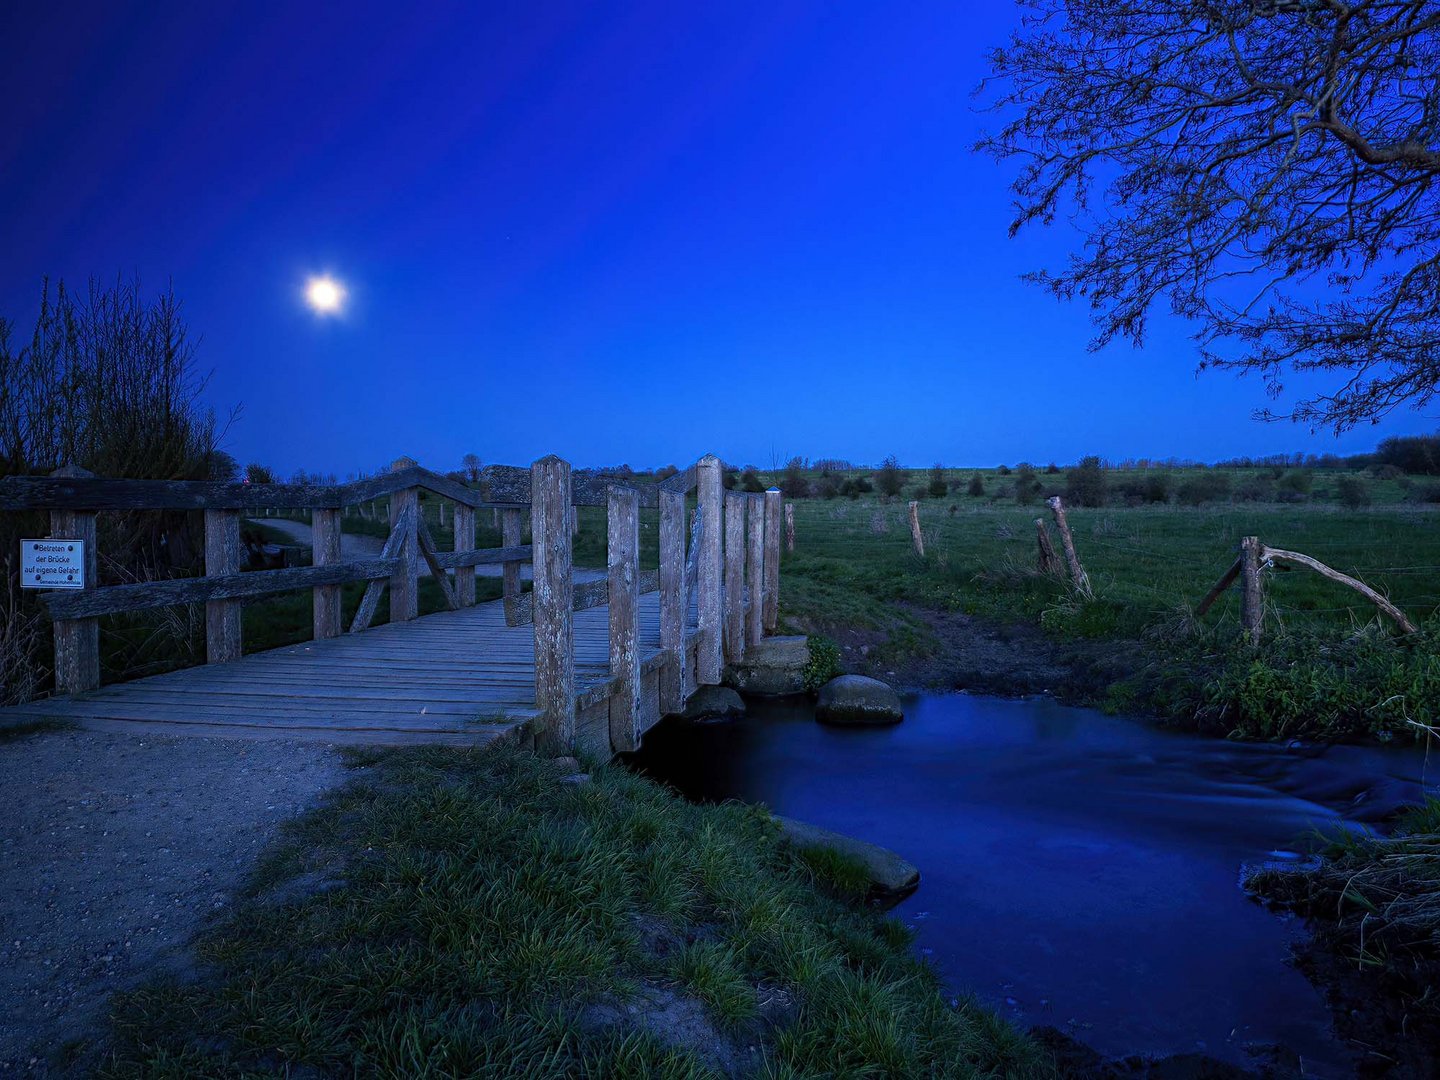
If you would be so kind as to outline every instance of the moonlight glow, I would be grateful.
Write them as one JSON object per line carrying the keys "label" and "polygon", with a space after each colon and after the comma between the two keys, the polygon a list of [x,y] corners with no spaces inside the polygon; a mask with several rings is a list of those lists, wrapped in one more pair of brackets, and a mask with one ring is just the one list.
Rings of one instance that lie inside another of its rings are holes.
{"label": "moonlight glow", "polygon": [[346,295],[345,289],[339,282],[328,276],[309,278],[305,291],[306,301],[315,312],[322,315],[338,314],[342,308]]}

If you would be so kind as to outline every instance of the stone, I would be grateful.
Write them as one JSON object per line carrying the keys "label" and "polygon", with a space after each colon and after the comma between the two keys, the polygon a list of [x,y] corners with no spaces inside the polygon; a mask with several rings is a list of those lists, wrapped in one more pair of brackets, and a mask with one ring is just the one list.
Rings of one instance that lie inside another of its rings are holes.
{"label": "stone", "polygon": [[898,694],[888,685],[878,680],[858,675],[843,675],[828,682],[819,692],[816,708],[816,719],[824,723],[850,726],[898,724],[903,718],[903,709]]}
{"label": "stone", "polygon": [[919,869],[894,852],[881,846],[797,820],[775,815],[785,841],[796,848],[822,847],[832,849],[862,865],[870,876],[872,895],[883,898],[892,898],[909,894],[919,885],[920,875]]}
{"label": "stone", "polygon": [[686,721],[708,722],[733,718],[744,715],[746,708],[744,701],[734,689],[724,686],[702,686],[691,696],[680,716]]}
{"label": "stone", "polygon": [[749,647],[743,660],[726,668],[723,683],[743,694],[759,696],[783,696],[803,693],[806,689],[805,677],[810,658],[808,637],[802,635],[768,637]]}

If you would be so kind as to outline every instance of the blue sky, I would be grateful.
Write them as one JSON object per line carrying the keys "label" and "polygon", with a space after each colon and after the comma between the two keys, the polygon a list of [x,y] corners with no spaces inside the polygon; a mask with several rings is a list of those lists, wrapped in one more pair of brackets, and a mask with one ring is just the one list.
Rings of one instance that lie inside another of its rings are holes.
{"label": "blue sky", "polygon": [[[9,14],[0,49],[0,239],[0,311],[28,333],[42,279],[138,274],[148,288],[173,282],[212,376],[205,394],[219,412],[244,404],[226,445],[240,460],[345,474],[406,454],[442,470],[471,450],[488,461],[524,463],[552,451],[581,464],[682,464],[708,450],[763,466],[793,454],[965,465],[1076,460],[1081,455],[1217,458],[1282,450],[1362,451],[1387,434],[1435,429],[1435,417],[1406,412],[1342,438],[1249,418],[1266,401],[1259,382],[1195,371],[1186,327],[1158,317],[1143,351],[1122,344],[1090,355],[1088,314],[1019,281],[1022,271],[1058,263],[1077,238],[1063,226],[1009,240],[1008,173],[969,149],[987,122],[972,97],[989,47],[1004,40],[1017,12],[1000,1],[980,5],[767,4],[201,5],[27,5]],[[330,272],[350,290],[343,318],[319,319],[301,301],[307,275]]]}

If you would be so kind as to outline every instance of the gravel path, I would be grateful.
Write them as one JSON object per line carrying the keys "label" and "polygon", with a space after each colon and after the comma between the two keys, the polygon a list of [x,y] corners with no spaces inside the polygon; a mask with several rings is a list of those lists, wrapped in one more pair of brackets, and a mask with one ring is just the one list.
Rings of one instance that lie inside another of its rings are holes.
{"label": "gravel path", "polygon": [[104,1019],[107,996],[158,972],[184,973],[189,967],[187,944],[210,916],[224,909],[280,823],[316,805],[346,774],[335,749],[311,743],[119,735],[63,730],[34,733],[0,742],[0,790],[5,793],[4,821],[0,826],[0,1076],[46,1075],[44,1055],[92,1032]]}

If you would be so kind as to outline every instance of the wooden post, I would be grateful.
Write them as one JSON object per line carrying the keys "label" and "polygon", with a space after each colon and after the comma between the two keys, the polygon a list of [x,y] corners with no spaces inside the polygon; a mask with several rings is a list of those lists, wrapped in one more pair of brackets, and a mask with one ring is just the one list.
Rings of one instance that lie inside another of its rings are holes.
{"label": "wooden post", "polygon": [[684,640],[685,619],[688,600],[686,592],[685,511],[685,493],[661,489],[659,494],[660,516],[659,549],[660,599],[660,645],[669,655],[659,674],[660,713],[666,715],[683,711],[685,700],[687,651]]}
{"label": "wooden post", "polygon": [[913,545],[916,553],[919,557],[923,558],[925,553],[923,539],[920,526],[917,501],[909,501],[908,506],[908,516]]}
{"label": "wooden post", "polygon": [[1194,613],[1197,618],[1202,617],[1214,603],[1234,582],[1241,572],[1243,565],[1243,557],[1237,557],[1234,562],[1202,599],[1195,609]]}
{"label": "wooden post", "polygon": [[1093,599],[1093,592],[1088,578],[1079,561],[1061,497],[1053,496],[1048,501],[1061,536],[1062,545],[1075,591],[1087,599]]}
{"label": "wooden post", "polygon": [[[207,509],[204,514],[205,526],[205,572],[207,577],[231,575],[241,571],[240,515],[238,510],[223,510]],[[242,654],[241,603],[235,600],[219,600],[206,602],[206,647],[207,663],[227,662],[239,659]]]}
{"label": "wooden post", "polygon": [[764,634],[773,634],[778,624],[778,596],[780,572],[781,538],[781,514],[782,498],[780,490],[772,488],[764,493],[764,527],[763,610],[762,627]]}
{"label": "wooden post", "polygon": [[697,495],[701,518],[700,550],[697,563],[698,646],[697,650],[696,679],[700,685],[719,684],[722,664],[721,617],[722,554],[721,513],[723,490],[720,460],[713,455],[705,455],[696,465]]}
{"label": "wooden post", "polygon": [[612,485],[607,489],[607,563],[609,631],[609,669],[613,682],[608,706],[611,749],[617,753],[638,749],[640,739],[641,679],[638,633],[639,521],[639,492],[631,487]]}
{"label": "wooden post", "polygon": [[787,502],[784,507],[785,526],[786,536],[786,550],[793,553],[795,549],[795,529],[793,504]]}
{"label": "wooden post", "polygon": [[[399,554],[400,566],[390,580],[390,621],[394,623],[414,619],[418,613],[418,559],[419,489],[411,487],[391,494],[389,501],[389,521],[393,530],[403,511],[408,508],[411,512],[409,527]],[[399,471],[414,464],[409,458],[403,458],[392,464],[392,471]]]}
{"label": "wooden post", "polygon": [[1038,553],[1037,566],[1040,573],[1048,575],[1055,575],[1060,570],[1060,561],[1051,541],[1043,518],[1036,517]]}
{"label": "wooden post", "polygon": [[[467,552],[475,550],[475,508],[456,502],[452,518],[453,540],[453,550],[457,552]],[[458,567],[454,570],[457,599],[461,607],[474,606],[476,594],[476,571],[474,566]]]}
{"label": "wooden post", "polygon": [[438,526],[443,529],[445,522],[445,516],[446,502],[442,499],[437,500],[438,518]]}
{"label": "wooden post", "polygon": [[534,632],[536,703],[542,714],[535,720],[536,751],[549,757],[572,754],[576,735],[576,704],[573,641],[573,549],[571,529],[572,476],[570,464],[553,455],[533,463],[531,473],[531,510],[534,578],[532,600]]}
{"label": "wooden post", "polygon": [[[502,584],[503,606],[507,625],[517,625],[521,595],[521,575],[522,563],[518,561],[508,561],[502,564]],[[521,510],[517,507],[507,507],[501,513],[502,545],[506,547],[520,546],[522,539],[523,520]]]}
{"label": "wooden post", "polygon": [[[99,636],[98,617],[58,620],[53,622],[56,690],[61,693],[77,693],[95,689],[100,685]],[[50,529],[52,537],[83,540],[85,591],[98,588],[98,540],[95,511],[60,510],[50,512]],[[74,465],[55,470],[51,476],[71,478],[89,478],[94,474]]]}
{"label": "wooden post", "polygon": [[[314,511],[312,527],[312,565],[319,566],[341,562],[341,530],[340,510],[322,508]],[[342,588],[340,584],[315,586],[312,591],[313,635],[316,640],[339,636],[342,631]]]}
{"label": "wooden post", "polygon": [[727,663],[737,663],[743,659],[745,647],[744,611],[745,526],[746,497],[742,492],[731,491],[725,493],[724,592],[724,611],[723,630],[724,658]]}
{"label": "wooden post", "polygon": [[1260,557],[1262,562],[1278,559],[1307,567],[1327,578],[1350,587],[1375,605],[1379,611],[1391,619],[1403,633],[1410,634],[1418,633],[1418,629],[1400,609],[1368,585],[1358,579],[1335,570],[1310,556],[1297,552],[1261,546]]}
{"label": "wooden post", "polygon": [[763,634],[764,526],[764,500],[760,494],[746,495],[747,511],[747,558],[745,575],[748,591],[745,628],[745,646],[747,650],[761,641]]}
{"label": "wooden post", "polygon": [[1242,626],[1252,647],[1258,646],[1261,636],[1263,617],[1263,593],[1260,570],[1261,562],[1261,545],[1258,537],[1245,536],[1241,542],[1242,609],[1241,616]]}

